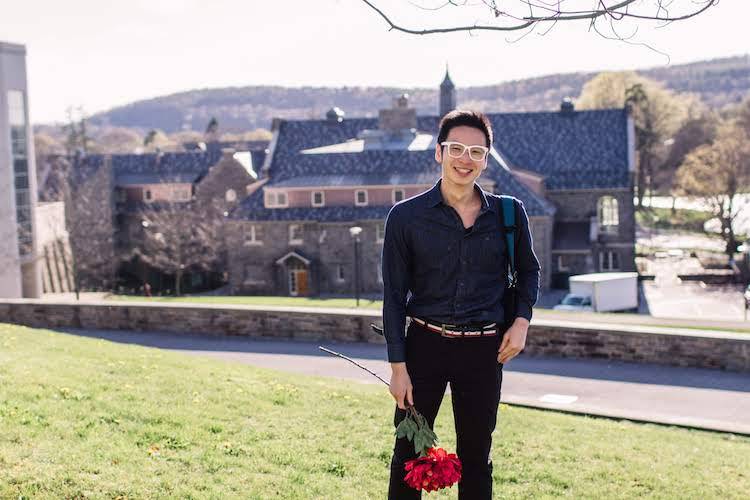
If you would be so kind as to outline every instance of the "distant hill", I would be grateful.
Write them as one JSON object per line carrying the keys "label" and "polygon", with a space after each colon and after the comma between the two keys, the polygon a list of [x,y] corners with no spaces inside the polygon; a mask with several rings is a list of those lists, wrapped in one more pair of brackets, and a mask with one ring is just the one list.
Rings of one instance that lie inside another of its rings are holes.
{"label": "distant hill", "polygon": [[[438,81],[433,88],[348,87],[332,88],[311,87],[289,88],[274,86],[252,86],[194,90],[137,102],[91,116],[91,124],[138,128],[144,130],[157,128],[169,133],[185,129],[203,131],[212,116],[218,118],[222,132],[246,131],[258,128],[270,128],[272,118],[318,118],[335,105],[344,110],[347,116],[375,116],[379,109],[390,105],[393,98],[404,91],[409,93],[412,106],[417,107],[419,114],[437,114]],[[557,109],[562,98],[578,96],[584,83],[597,73],[570,73],[533,78],[480,87],[458,87],[458,101],[460,105],[473,107],[488,112],[538,111]],[[679,92],[696,93],[709,107],[718,108],[739,102],[750,93],[750,55],[638,71],[643,75],[663,83],[666,87]],[[455,80],[460,84],[460,75],[453,75]]]}

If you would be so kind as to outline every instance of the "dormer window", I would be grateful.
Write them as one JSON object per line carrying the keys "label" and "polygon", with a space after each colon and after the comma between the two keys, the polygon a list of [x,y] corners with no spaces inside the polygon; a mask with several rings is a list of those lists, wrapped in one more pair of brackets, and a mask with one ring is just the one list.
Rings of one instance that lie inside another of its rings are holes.
{"label": "dormer window", "polygon": [[311,194],[311,203],[313,207],[320,207],[324,206],[325,202],[324,194],[323,191],[313,191]]}
{"label": "dormer window", "polygon": [[355,206],[366,206],[368,203],[368,198],[367,191],[365,190],[356,190],[355,193]]}
{"label": "dormer window", "polygon": [[394,189],[392,192],[392,200],[394,204],[395,204],[401,201],[405,198],[405,191],[402,189]]}
{"label": "dormer window", "polygon": [[265,204],[267,208],[288,207],[288,202],[287,193],[283,191],[279,191],[265,190]]}

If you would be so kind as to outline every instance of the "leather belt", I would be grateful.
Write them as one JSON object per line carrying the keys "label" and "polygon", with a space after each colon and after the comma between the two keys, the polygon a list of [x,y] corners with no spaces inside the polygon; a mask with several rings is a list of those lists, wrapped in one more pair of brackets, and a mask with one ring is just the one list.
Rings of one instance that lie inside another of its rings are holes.
{"label": "leather belt", "polygon": [[[475,338],[493,336],[498,335],[498,330],[496,322],[489,324],[477,329],[477,327],[462,327],[455,325],[432,323],[412,316],[412,320],[426,329],[439,334],[444,337],[455,338]],[[471,330],[466,328],[472,328]]]}

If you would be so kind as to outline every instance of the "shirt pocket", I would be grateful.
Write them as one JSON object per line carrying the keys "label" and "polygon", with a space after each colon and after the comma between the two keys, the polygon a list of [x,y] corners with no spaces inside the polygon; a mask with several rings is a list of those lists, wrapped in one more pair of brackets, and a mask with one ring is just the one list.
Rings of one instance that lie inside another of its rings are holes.
{"label": "shirt pocket", "polygon": [[412,233],[413,238],[412,243],[414,267],[417,273],[438,270],[445,270],[450,267],[452,263],[456,258],[457,246],[454,238],[451,236],[449,231],[439,226],[433,227],[425,227],[420,225],[415,227]]}
{"label": "shirt pocket", "polygon": [[505,249],[506,245],[503,240],[501,232],[492,230],[485,232],[477,236],[478,244],[476,250],[475,267],[477,271],[498,274],[502,273],[506,265],[506,254]]}

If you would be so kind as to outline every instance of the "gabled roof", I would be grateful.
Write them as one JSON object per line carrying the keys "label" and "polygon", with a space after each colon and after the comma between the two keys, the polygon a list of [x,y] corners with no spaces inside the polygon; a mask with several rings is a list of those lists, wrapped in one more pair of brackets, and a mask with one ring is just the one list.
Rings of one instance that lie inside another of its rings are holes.
{"label": "gabled roof", "polygon": [[[207,172],[209,168],[220,160],[222,155],[221,150],[212,150],[205,152],[190,152],[135,154],[115,154],[111,155],[112,170],[116,186],[165,182],[196,182]],[[105,155],[89,155],[74,159],[73,173],[80,180],[87,178],[104,163]]]}

